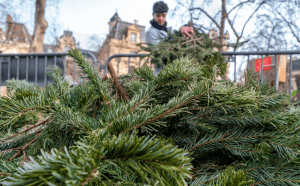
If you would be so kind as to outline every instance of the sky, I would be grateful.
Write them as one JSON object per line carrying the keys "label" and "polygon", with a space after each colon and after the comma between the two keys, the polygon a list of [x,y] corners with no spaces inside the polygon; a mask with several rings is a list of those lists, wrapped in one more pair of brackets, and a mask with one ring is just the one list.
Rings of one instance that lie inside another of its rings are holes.
{"label": "sky", "polygon": [[[126,0],[128,1],[120,0],[76,0],[63,0],[60,4],[59,8],[60,10],[58,22],[62,25],[63,29],[73,31],[74,36],[76,40],[80,42],[80,46],[84,49],[88,48],[88,44],[87,39],[89,35],[95,34],[102,35],[104,38],[108,32],[109,27],[108,24],[109,21],[116,11],[121,19],[121,20],[134,23],[134,19],[138,20],[138,24],[141,25],[146,26],[146,30],[151,27],[149,22],[152,18],[152,5],[158,0]],[[167,17],[168,26],[172,26],[173,29],[178,29],[181,25],[180,20],[171,19]],[[176,2],[173,0],[165,0],[164,2],[168,4],[169,10],[174,8],[176,6]]]}

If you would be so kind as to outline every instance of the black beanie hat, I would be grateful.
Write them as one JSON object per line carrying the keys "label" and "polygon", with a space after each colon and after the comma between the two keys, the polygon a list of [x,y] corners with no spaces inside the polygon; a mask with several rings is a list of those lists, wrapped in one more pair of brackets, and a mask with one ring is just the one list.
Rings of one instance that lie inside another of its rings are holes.
{"label": "black beanie hat", "polygon": [[163,13],[168,11],[168,7],[167,4],[162,1],[157,1],[159,2],[155,2],[153,6],[153,13]]}

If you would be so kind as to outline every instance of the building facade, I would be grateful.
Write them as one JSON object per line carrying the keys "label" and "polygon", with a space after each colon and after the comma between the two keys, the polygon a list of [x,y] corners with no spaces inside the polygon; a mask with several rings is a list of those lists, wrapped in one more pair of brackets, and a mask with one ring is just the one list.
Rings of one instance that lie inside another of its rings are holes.
{"label": "building facade", "polygon": [[[104,42],[102,46],[99,50],[99,54],[98,59],[104,65],[109,56],[116,54],[135,54],[141,48],[135,45],[138,43],[145,43],[145,26],[139,25],[138,20],[134,20],[134,23],[125,22],[121,20],[119,16],[116,12],[111,18],[109,22],[108,21],[109,27],[109,31]],[[146,64],[146,65],[150,66],[150,61],[147,62],[145,58],[140,61],[140,58],[137,57],[128,59],[124,57],[119,59],[112,59],[111,62],[115,69],[118,75],[126,74],[132,72],[134,68],[136,68],[140,65]],[[145,54],[149,52],[142,51],[138,53],[143,53]],[[128,66],[128,60],[129,62],[129,69]]]}

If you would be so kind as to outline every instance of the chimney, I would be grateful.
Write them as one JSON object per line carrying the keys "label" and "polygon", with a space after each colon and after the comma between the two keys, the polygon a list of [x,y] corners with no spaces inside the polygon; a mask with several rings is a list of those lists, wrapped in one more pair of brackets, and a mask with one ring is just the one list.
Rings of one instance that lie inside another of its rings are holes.
{"label": "chimney", "polygon": [[138,24],[138,20],[134,20],[134,24],[137,25]]}
{"label": "chimney", "polygon": [[12,18],[8,13],[6,22],[13,22]]}

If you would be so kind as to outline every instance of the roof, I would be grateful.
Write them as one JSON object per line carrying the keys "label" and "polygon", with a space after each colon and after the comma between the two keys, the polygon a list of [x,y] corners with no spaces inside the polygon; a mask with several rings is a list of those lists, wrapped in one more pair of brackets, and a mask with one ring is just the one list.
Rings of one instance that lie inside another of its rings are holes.
{"label": "roof", "polygon": [[64,36],[68,36],[73,38],[75,43],[76,43],[76,40],[74,36],[73,37],[73,32],[71,31],[64,30],[64,34],[62,36],[61,35],[59,39],[63,38]]}
{"label": "roof", "polygon": [[[113,28],[112,30],[112,34],[111,37],[118,40],[122,40],[124,34],[125,36],[127,32],[127,27],[132,25],[135,23],[131,23],[119,20]],[[145,40],[145,26],[139,25],[135,25],[141,30],[140,33],[140,40],[143,41]]]}
{"label": "roof", "polygon": [[24,24],[20,23],[12,22],[7,22],[6,29],[6,40],[11,41],[28,42],[30,41],[30,34],[29,34],[27,29]]}
{"label": "roof", "polygon": [[118,14],[117,15],[117,11],[112,17],[110,20],[110,21],[114,21],[121,20]]}

